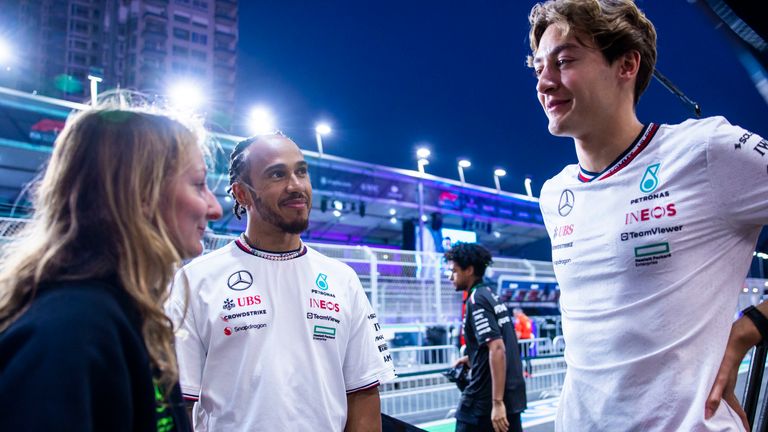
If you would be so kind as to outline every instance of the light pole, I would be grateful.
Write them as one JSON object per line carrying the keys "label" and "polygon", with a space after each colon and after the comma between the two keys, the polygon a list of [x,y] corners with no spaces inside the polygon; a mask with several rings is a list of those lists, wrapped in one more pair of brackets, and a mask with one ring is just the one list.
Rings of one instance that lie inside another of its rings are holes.
{"label": "light pole", "polygon": [[465,159],[462,159],[458,161],[458,169],[460,181],[462,185],[465,185],[464,169],[469,167],[471,166],[471,162],[470,161]]}
{"label": "light pole", "polygon": [[500,182],[500,177],[504,177],[507,173],[504,169],[499,168],[494,170],[494,180],[496,188],[497,193],[500,193],[501,189]]}
{"label": "light pole", "polygon": [[533,197],[532,193],[531,184],[532,180],[530,177],[526,177],[524,182],[525,186],[526,194],[527,192],[528,197]]}
{"label": "light pole", "polygon": [[417,162],[418,170],[420,174],[418,184],[418,195],[419,225],[418,241],[417,244],[419,252],[423,252],[424,212],[423,183],[423,177],[425,173],[425,166],[429,164],[429,160],[427,159],[431,154],[430,150],[424,147],[422,147],[417,150]]}
{"label": "light pole", "polygon": [[91,106],[94,107],[96,106],[98,98],[98,83],[102,82],[104,74],[103,68],[91,67],[87,76],[87,77],[90,82],[90,86]]}
{"label": "light pole", "polygon": [[317,145],[318,149],[319,158],[323,158],[323,147],[322,136],[330,134],[332,131],[331,127],[325,123],[319,123],[315,128]]}

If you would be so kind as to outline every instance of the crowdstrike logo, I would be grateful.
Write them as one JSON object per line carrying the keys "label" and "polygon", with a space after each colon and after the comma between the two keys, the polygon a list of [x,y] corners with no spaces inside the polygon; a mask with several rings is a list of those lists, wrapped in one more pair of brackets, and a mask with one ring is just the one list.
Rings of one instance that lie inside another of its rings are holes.
{"label": "crowdstrike logo", "polygon": [[253,278],[250,272],[245,270],[241,270],[234,273],[229,276],[227,282],[229,288],[236,291],[242,291],[247,289],[252,286],[253,282]]}
{"label": "crowdstrike logo", "polygon": [[225,315],[221,316],[222,321],[227,322],[232,319],[235,319],[247,317],[259,315],[267,315],[267,309],[260,309],[258,310],[253,310]]}

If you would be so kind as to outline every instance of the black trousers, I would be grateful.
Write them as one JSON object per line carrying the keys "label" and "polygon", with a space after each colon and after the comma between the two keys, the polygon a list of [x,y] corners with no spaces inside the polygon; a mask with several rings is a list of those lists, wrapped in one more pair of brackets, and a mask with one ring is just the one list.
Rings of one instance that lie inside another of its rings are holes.
{"label": "black trousers", "polygon": [[[481,418],[479,424],[476,425],[463,422],[457,419],[456,422],[456,432],[494,432],[494,431],[489,412],[488,416]],[[521,413],[509,413],[508,411],[507,416],[509,423],[509,427],[508,432],[522,432],[521,417]]]}

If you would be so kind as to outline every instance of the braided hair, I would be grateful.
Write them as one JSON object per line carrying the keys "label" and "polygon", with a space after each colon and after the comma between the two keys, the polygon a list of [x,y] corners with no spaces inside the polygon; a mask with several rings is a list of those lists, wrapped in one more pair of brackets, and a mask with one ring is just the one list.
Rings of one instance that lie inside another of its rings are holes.
{"label": "braided hair", "polygon": [[444,253],[444,260],[456,263],[461,269],[465,269],[472,265],[473,269],[473,274],[478,277],[483,277],[486,269],[492,262],[492,257],[490,252],[484,247],[476,243],[459,243]]}
{"label": "braided hair", "polygon": [[237,219],[241,219],[241,216],[246,213],[245,207],[239,203],[233,191],[233,185],[237,182],[242,182],[249,186],[248,173],[249,175],[249,161],[247,149],[254,143],[262,139],[269,137],[286,137],[281,131],[276,131],[271,133],[252,136],[241,141],[235,146],[230,156],[229,168],[228,172],[229,178],[229,186],[226,192],[233,198],[234,204],[232,211],[234,215]]}

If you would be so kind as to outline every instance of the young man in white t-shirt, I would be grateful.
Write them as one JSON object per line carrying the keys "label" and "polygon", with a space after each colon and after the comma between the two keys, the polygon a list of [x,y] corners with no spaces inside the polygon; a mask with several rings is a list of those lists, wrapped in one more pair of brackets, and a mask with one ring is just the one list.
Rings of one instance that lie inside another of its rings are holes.
{"label": "young man in white t-shirt", "polygon": [[554,0],[535,5],[530,14],[532,54],[528,63],[536,71],[538,96],[553,135],[573,138],[578,160],[542,186],[540,205],[552,244],[553,264],[562,292],[561,303],[568,369],[556,422],[556,430],[601,430],[684,431],[744,430],[746,417],[733,391],[739,364],[749,348],[762,340],[757,324],[768,309],[764,303],[733,324],[738,297],[760,229],[768,220],[768,144],[765,140],[718,117],[687,121],[678,125],[642,124],[636,116],[635,106],[652,77],[656,58],[656,35],[654,27],[631,0]]}
{"label": "young man in white t-shirt", "polygon": [[[238,144],[231,155],[230,182],[236,217],[247,214],[247,229],[237,240],[188,264],[179,273],[167,309],[177,328],[176,348],[178,353],[182,393],[194,406],[192,415],[195,431],[292,431],[296,430],[351,431],[377,431],[381,429],[378,383],[394,378],[391,358],[374,313],[355,272],[347,265],[323,255],[303,244],[299,235],[307,228],[312,196],[307,164],[297,145],[280,133],[251,138]],[[191,288],[188,297],[183,290],[185,280]]]}

